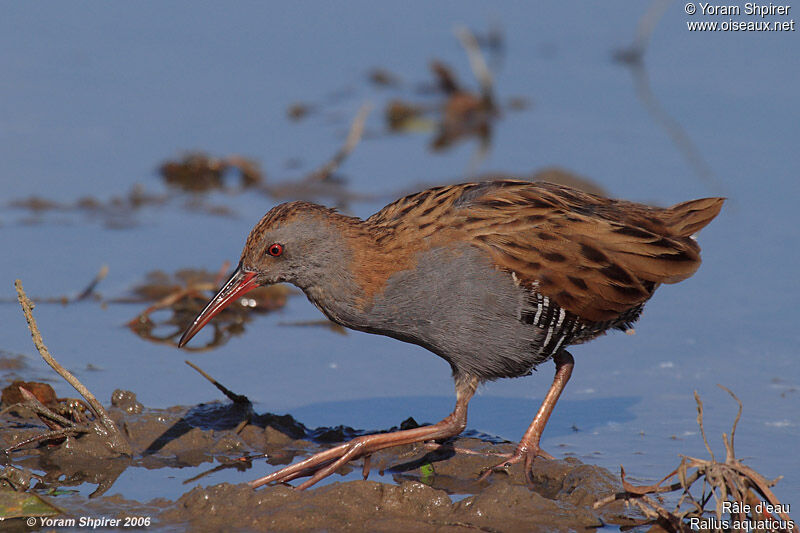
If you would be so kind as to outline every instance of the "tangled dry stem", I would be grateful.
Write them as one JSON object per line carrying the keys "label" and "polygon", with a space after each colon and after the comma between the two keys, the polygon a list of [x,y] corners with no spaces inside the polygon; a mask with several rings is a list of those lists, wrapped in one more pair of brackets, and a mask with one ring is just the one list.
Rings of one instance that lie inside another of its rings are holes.
{"label": "tangled dry stem", "polygon": [[[66,421],[70,426],[34,438],[33,440],[41,440],[68,434],[83,433],[91,431],[102,437],[110,450],[123,455],[132,455],[132,450],[127,440],[107,413],[100,402],[96,398],[79,380],[54,359],[45,345],[38,327],[32,313],[34,305],[25,293],[20,280],[15,280],[15,286],[19,301],[32,336],[35,347],[47,364],[57,372],[60,376],[77,390],[86,401],[94,416],[94,420],[88,427]],[[26,402],[34,406],[34,411],[51,419],[56,420],[50,410],[35,399],[28,391],[23,391]]]}
{"label": "tangled dry stem", "polygon": [[[703,420],[703,404],[697,392],[694,392],[698,413],[697,420],[704,443],[711,459],[704,460],[683,455],[679,466],[657,483],[647,486],[634,486],[626,480],[625,471],[621,466],[621,481],[624,491],[600,500],[593,505],[597,508],[617,500],[624,500],[627,504],[638,508],[646,517],[646,523],[657,523],[669,531],[689,532],[694,530],[688,525],[693,517],[704,521],[713,513],[720,524],[723,518],[723,502],[747,504],[754,510],[760,501],[765,501],[774,507],[785,508],[770,489],[783,477],[769,480],[737,459],[734,450],[734,437],[743,407],[738,397],[726,387],[717,385],[729,394],[738,403],[738,411],[729,436],[723,433],[726,456],[724,463],[717,461],[706,437]],[[670,511],[652,496],[680,490],[680,497],[674,510]],[[772,513],[751,511],[750,513],[734,513],[733,519],[742,522],[746,520],[767,520],[776,521]],[[694,484],[702,479],[701,496],[695,497],[690,491]],[[786,512],[776,512],[784,524],[792,521]],[[716,502],[713,511],[706,507],[712,499]],[[676,482],[666,486],[661,484],[676,477]],[[798,532],[797,525],[786,531]]]}

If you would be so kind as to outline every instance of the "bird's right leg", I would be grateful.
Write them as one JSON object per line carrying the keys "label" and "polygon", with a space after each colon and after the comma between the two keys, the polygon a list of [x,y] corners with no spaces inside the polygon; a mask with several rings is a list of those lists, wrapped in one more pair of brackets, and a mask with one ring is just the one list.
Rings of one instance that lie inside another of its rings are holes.
{"label": "bird's right leg", "polygon": [[539,448],[542,433],[561,394],[571,375],[574,365],[574,359],[570,353],[562,349],[553,357],[556,367],[556,371],[553,382],[537,413],[525,434],[520,441],[515,451],[508,459],[485,471],[480,478],[482,480],[487,478],[492,472],[505,470],[509,465],[524,461],[526,481],[529,486],[533,485],[531,468],[534,460],[538,455],[552,460],[554,458]]}
{"label": "bird's right leg", "polygon": [[457,401],[453,412],[441,421],[433,425],[383,434],[367,435],[353,439],[348,442],[317,454],[249,483],[254,488],[270,483],[277,482],[283,483],[307,475],[312,475],[309,479],[297,487],[300,491],[306,489],[334,472],[347,463],[359,457],[368,456],[377,451],[390,447],[418,442],[448,438],[460,434],[466,427],[468,403],[474,394],[479,382],[478,378],[473,376],[456,376]]}

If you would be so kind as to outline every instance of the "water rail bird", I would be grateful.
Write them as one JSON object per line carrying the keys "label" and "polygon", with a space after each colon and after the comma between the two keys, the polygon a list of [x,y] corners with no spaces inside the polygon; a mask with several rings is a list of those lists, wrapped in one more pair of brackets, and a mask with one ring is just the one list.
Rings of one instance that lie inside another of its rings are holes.
{"label": "water rail bird", "polygon": [[362,436],[312,456],[251,483],[252,487],[311,476],[297,488],[307,488],[348,462],[392,446],[425,441],[440,441],[460,434],[466,427],[467,405],[480,383],[500,378],[524,376],[550,358],[556,363],[555,379],[518,447],[494,469],[523,461],[528,480],[535,456],[548,456],[538,447],[542,432],[575,364],[567,346],[584,343],[612,329],[627,330],[639,317],[645,303],[661,283],[675,283],[690,277],[700,266],[700,249],[693,236],[720,212],[724,198],[696,199],[665,208],[606,198],[551,183],[503,180],[436,187],[401,198],[363,221],[316,204],[299,201],[282,204],[269,211],[251,231],[235,272],[183,334],[178,346],[183,346],[217,313],[254,287],[284,282],[296,285],[331,321],[355,330],[384,335],[422,346],[449,362],[455,382],[456,404],[452,413],[437,424],[388,433]]}

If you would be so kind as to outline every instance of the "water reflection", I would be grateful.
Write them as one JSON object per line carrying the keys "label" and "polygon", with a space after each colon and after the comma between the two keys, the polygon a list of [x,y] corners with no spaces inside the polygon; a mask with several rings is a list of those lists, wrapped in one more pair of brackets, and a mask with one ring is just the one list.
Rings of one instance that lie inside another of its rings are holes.
{"label": "water reflection", "polygon": [[[113,300],[117,303],[126,302],[154,302],[126,324],[130,330],[145,340],[156,343],[177,346],[182,333],[202,310],[217,291],[225,276],[228,266],[224,265],[220,272],[214,273],[199,269],[182,269],[171,275],[158,271],[150,272],[143,283],[133,288],[131,297]],[[243,334],[245,325],[252,320],[252,313],[266,313],[283,307],[292,291],[288,286],[279,284],[254,289],[221,312],[211,323],[213,330],[212,338],[204,344],[185,347],[187,351],[205,351],[224,345],[231,337]]]}

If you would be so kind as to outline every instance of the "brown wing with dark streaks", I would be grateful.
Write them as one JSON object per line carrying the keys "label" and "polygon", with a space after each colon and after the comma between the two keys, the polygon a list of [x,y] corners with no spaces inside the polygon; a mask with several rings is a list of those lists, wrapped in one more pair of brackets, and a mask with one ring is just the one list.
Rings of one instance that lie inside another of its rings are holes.
{"label": "brown wing with dark streaks", "polygon": [[559,185],[516,181],[499,181],[436,188],[402,199],[388,206],[368,220],[375,227],[383,227],[399,241],[434,239],[439,231],[445,241],[454,238],[466,240],[486,249],[498,267],[511,272],[521,284],[532,286],[563,308],[587,320],[598,322],[615,319],[623,312],[647,300],[657,284],[678,282],[692,275],[700,265],[699,247],[691,237],[718,214],[724,199],[712,198],[689,201],[664,209],[636,203],[604,198]]}

